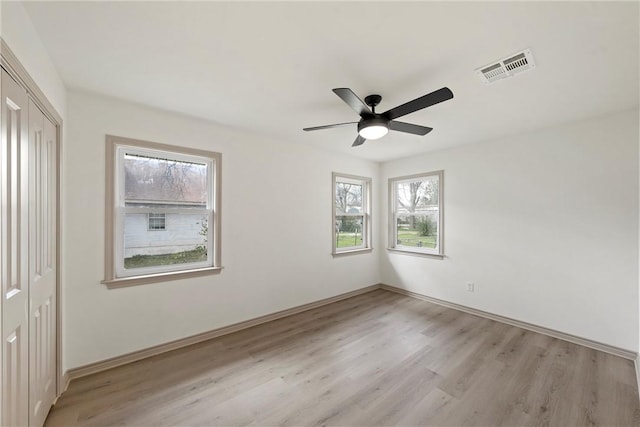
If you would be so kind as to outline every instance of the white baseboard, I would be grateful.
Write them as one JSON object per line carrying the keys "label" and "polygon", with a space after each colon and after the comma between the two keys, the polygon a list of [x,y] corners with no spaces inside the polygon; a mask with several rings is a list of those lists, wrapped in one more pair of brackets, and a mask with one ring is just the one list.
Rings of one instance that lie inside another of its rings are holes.
{"label": "white baseboard", "polygon": [[209,331],[155,346],[74,368],[68,370],[64,376],[68,378],[65,390],[69,381],[75,379],[127,364],[167,352],[245,329],[278,319],[296,314],[379,289],[381,285],[377,284],[332,297],[277,312]]}
{"label": "white baseboard", "polygon": [[316,308],[379,289],[381,289],[434,303],[443,306],[539,333],[618,356],[634,361],[639,389],[640,391],[640,354],[634,352],[558,331],[465,306],[431,297],[396,287],[384,284],[377,284],[321,300],[277,312],[199,334],[118,356],[68,370],[64,375],[64,389],[66,390],[71,380],[96,373],[191,345],[292,315]]}
{"label": "white baseboard", "polygon": [[57,392],[56,396],[52,404],[53,407],[56,404],[58,400],[61,396],[67,389],[70,383],[70,379],[67,371],[62,376],[60,386]]}
{"label": "white baseboard", "polygon": [[601,351],[617,356],[636,361],[636,367],[638,366],[637,357],[639,357],[636,352],[631,351],[577,336],[510,318],[450,302],[431,297],[404,289],[384,284],[380,284],[382,289],[412,297],[434,303],[443,306],[500,322],[536,332],[566,341]]}
{"label": "white baseboard", "polygon": [[636,376],[638,389],[639,399],[640,401],[640,353],[639,353],[636,358],[635,363]]}

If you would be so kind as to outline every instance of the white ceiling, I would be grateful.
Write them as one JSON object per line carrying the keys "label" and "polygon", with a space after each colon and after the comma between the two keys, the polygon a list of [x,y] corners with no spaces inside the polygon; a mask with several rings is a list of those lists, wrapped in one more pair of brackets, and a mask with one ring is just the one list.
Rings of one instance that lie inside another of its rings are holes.
{"label": "white ceiling", "polygon": [[[198,117],[300,144],[309,144],[379,162],[427,151],[530,131],[534,129],[638,107],[639,55],[638,3],[550,2],[401,3],[397,2],[354,3],[124,2],[29,2],[23,3],[68,88],[92,91]],[[454,91],[454,99],[403,117],[403,121],[434,127],[434,131],[423,137],[390,132],[386,137],[352,149],[356,127],[303,133],[303,127],[358,120],[358,116],[330,91],[335,87],[349,87],[362,98],[374,92],[383,96],[380,112],[445,86]],[[533,70],[485,87],[473,70],[525,48],[531,48],[537,65]]]}

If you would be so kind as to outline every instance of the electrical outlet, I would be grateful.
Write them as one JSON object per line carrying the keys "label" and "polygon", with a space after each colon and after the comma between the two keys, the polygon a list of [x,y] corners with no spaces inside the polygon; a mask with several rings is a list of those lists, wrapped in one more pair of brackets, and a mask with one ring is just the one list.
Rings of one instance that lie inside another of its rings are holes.
{"label": "electrical outlet", "polygon": [[470,292],[474,292],[475,290],[475,288],[474,283],[470,282],[467,282],[467,291]]}

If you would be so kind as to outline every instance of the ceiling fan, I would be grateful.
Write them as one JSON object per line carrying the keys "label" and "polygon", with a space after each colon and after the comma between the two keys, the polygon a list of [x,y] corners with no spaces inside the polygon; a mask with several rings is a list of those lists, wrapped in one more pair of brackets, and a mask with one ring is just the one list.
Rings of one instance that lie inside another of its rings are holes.
{"label": "ceiling fan", "polygon": [[337,88],[332,91],[361,116],[360,121],[334,124],[314,127],[304,128],[303,131],[312,131],[350,125],[357,123],[358,135],[352,146],[362,145],[367,139],[372,140],[381,138],[391,130],[420,135],[427,135],[433,128],[402,122],[396,121],[397,118],[428,107],[453,98],[453,93],[449,88],[445,87],[391,109],[383,113],[375,113],[375,107],[380,103],[382,96],[374,94],[365,97],[364,102],[349,88]]}

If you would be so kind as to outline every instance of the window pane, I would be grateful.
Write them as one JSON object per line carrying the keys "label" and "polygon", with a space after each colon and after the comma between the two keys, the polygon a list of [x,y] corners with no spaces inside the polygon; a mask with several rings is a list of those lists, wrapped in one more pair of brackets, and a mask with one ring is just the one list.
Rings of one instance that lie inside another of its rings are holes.
{"label": "window pane", "polygon": [[438,176],[432,176],[409,182],[396,183],[396,207],[398,215],[407,214],[424,214],[433,209],[438,207]]}
{"label": "window pane", "polygon": [[443,171],[435,171],[419,175],[390,179],[390,202],[395,224],[392,228],[389,243],[392,248],[399,248],[407,252],[418,252],[443,256],[443,249],[441,221],[442,212],[441,187],[443,176]]}
{"label": "window pane", "polygon": [[363,216],[356,217],[352,216],[336,216],[336,248],[341,248],[363,246]]}
{"label": "window pane", "polygon": [[404,214],[397,215],[397,221],[396,225],[397,229],[397,246],[408,246],[412,247],[433,249],[437,247],[438,225],[438,211],[437,208],[425,214],[418,215]]}
{"label": "window pane", "polygon": [[151,213],[149,214],[148,215],[148,229],[151,230],[165,230],[165,214],[157,214]]}
{"label": "window pane", "polygon": [[353,184],[341,182],[336,182],[336,192],[335,196],[336,202],[336,215],[347,213],[363,213],[363,186],[359,184]]}
{"label": "window pane", "polygon": [[125,206],[172,206],[179,205],[183,207],[205,207],[207,200],[207,165],[203,163],[195,163],[157,158],[126,153],[124,157],[124,164]]}
{"label": "window pane", "polygon": [[127,213],[124,219],[124,263],[125,269],[202,262],[207,260],[207,239],[208,223],[205,215],[199,214],[186,214],[170,213],[164,214],[164,233],[148,229],[147,220],[154,214],[138,213]]}

